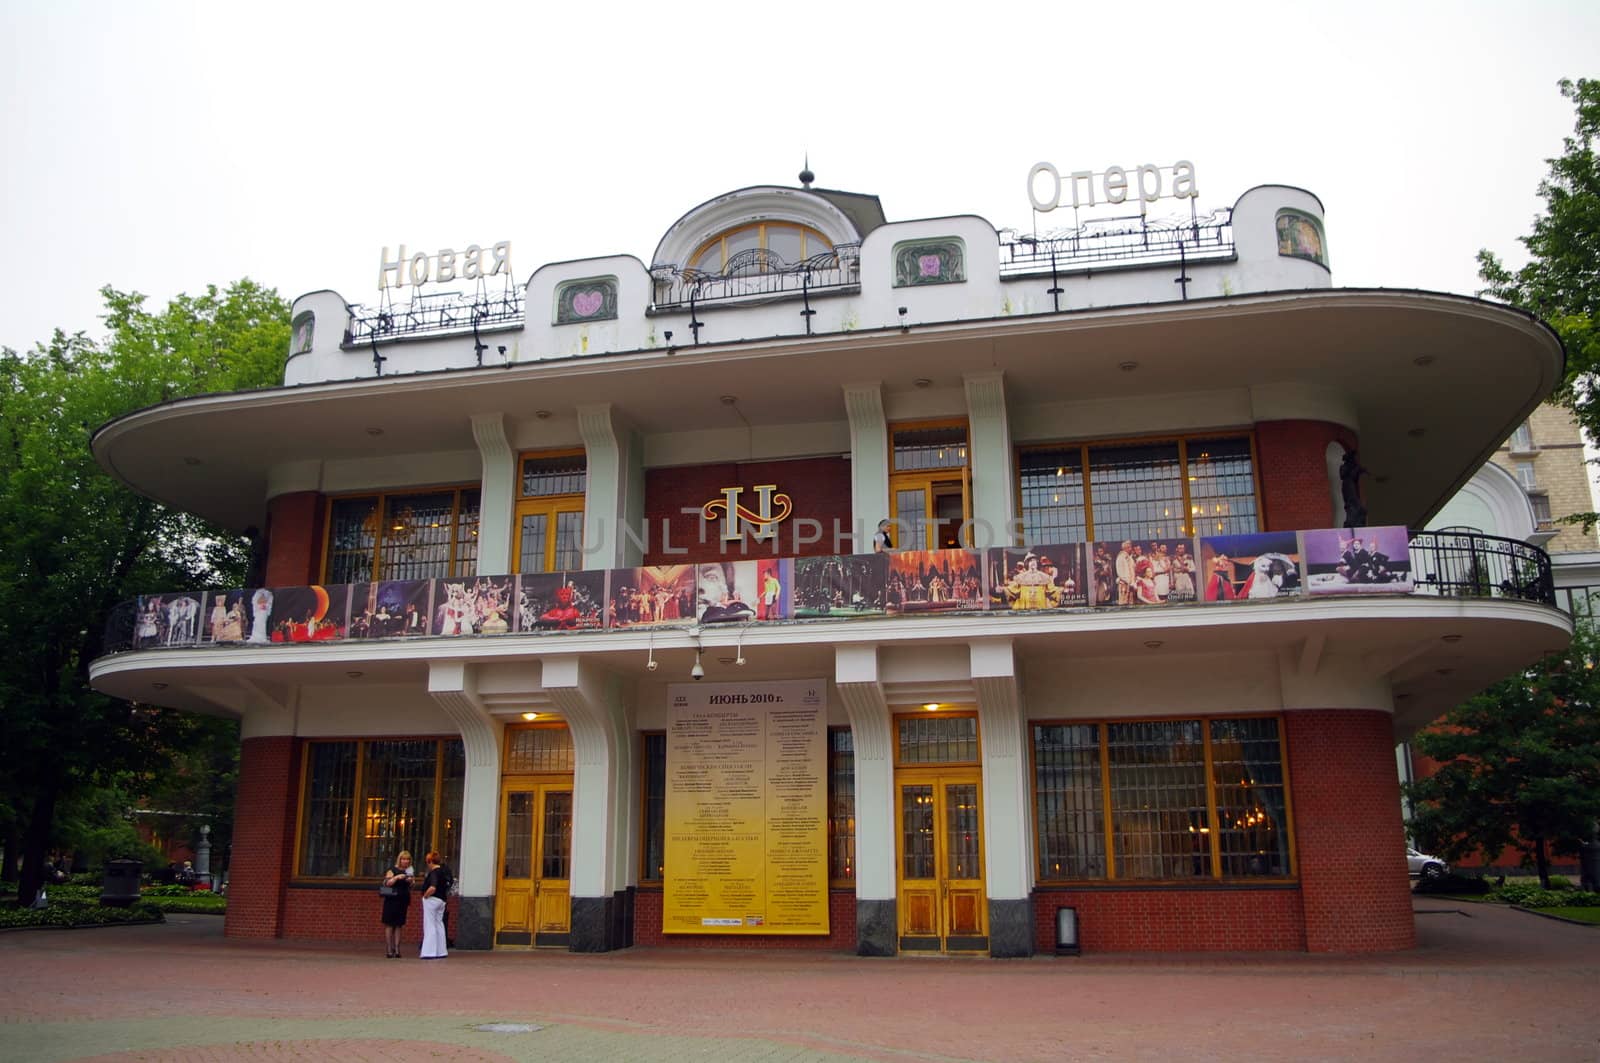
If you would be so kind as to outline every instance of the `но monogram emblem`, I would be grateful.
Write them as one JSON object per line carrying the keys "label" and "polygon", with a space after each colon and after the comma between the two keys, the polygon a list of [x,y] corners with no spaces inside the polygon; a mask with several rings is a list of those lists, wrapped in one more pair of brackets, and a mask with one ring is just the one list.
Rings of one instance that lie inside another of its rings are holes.
{"label": "\u043d\u043e monogram emblem", "polygon": [[775,537],[778,531],[777,525],[789,517],[793,508],[790,496],[777,492],[776,484],[756,485],[753,489],[757,496],[757,508],[754,512],[738,502],[744,489],[739,486],[721,488],[722,497],[708,501],[702,507],[703,519],[712,520],[720,513],[724,519],[724,541],[734,541],[743,539],[746,525],[750,528],[752,538],[759,540]]}

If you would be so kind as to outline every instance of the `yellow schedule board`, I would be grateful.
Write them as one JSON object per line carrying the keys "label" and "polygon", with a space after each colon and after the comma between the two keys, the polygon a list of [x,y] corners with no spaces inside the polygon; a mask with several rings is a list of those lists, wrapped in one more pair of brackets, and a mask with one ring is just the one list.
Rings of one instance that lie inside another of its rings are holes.
{"label": "yellow schedule board", "polygon": [[829,931],[826,835],[826,682],[819,680],[670,685],[666,758],[663,932],[671,934],[825,934]]}

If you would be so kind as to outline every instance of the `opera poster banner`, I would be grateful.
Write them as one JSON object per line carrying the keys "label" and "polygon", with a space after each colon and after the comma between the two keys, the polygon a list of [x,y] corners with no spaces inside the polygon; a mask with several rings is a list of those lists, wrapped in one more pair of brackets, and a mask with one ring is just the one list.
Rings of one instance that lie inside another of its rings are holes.
{"label": "opera poster banner", "polygon": [[327,641],[342,640],[345,636],[349,585],[338,585],[330,588],[318,585],[274,589],[270,618],[270,641],[277,643]]}
{"label": "opera poster banner", "polygon": [[549,573],[525,574],[518,577],[517,617],[516,626],[519,632],[550,631],[597,630],[604,627],[605,619],[607,575],[605,571],[590,570]]}
{"label": "opera poster banner", "polygon": [[611,570],[606,618],[607,628],[626,628],[647,625],[684,625],[696,620],[697,568],[693,564],[649,566]]}
{"label": "opera poster banner", "polygon": [[695,566],[697,587],[696,606],[697,619],[704,624],[786,619],[790,615],[787,596],[789,563],[775,558],[757,560],[701,562]]}
{"label": "opera poster banner", "polygon": [[1002,611],[1031,611],[1087,607],[1089,583],[1086,577],[1085,543],[1078,543],[1038,545],[1029,548],[991,548],[986,552],[989,608]]}
{"label": "opera poster banner", "polygon": [[430,597],[433,583],[427,580],[394,580],[371,583],[358,583],[351,586],[350,614],[347,637],[353,639],[370,639],[429,635]]}
{"label": "opera poster banner", "polygon": [[889,566],[885,594],[887,609],[892,614],[903,614],[983,609],[981,552],[969,549],[901,551],[889,554]]}
{"label": "opera poster banner", "polygon": [[828,934],[826,683],[825,679],[766,682],[669,684],[662,929],[667,934]]}
{"label": "opera poster banner", "polygon": [[882,615],[885,611],[885,595],[890,555],[885,554],[811,556],[793,559],[791,596],[793,617],[801,619],[830,617],[843,618]]}
{"label": "opera poster banner", "polygon": [[1313,595],[1340,595],[1374,593],[1411,593],[1414,587],[1409,545],[1410,533],[1405,526],[1379,526],[1350,529],[1309,530],[1302,533],[1308,574],[1307,589]]}
{"label": "opera poster banner", "polygon": [[469,577],[435,580],[433,587],[433,634],[447,636],[504,634],[510,631],[514,576]]}
{"label": "opera poster banner", "polygon": [[1097,541],[1093,545],[1092,567],[1095,606],[1155,606],[1195,601],[1197,589],[1193,541],[1187,538],[1151,538]]}
{"label": "opera poster banner", "polygon": [[206,591],[206,600],[209,604],[204,622],[203,640],[219,643],[243,642],[248,634],[249,590],[237,589]]}
{"label": "opera poster banner", "polygon": [[1202,537],[1200,543],[1203,597],[1206,602],[1245,600],[1262,600],[1299,594],[1302,588],[1301,561],[1297,534],[1293,532],[1264,532]]}
{"label": "opera poster banner", "polygon": [[140,649],[168,646],[195,645],[200,639],[202,602],[203,592],[140,596],[136,601],[136,612],[133,645]]}

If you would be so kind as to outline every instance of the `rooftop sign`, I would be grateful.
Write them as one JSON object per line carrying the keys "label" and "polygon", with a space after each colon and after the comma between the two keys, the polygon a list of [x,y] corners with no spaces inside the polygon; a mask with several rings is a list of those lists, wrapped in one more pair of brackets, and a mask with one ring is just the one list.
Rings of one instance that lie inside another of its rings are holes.
{"label": "rooftop sign", "polygon": [[457,279],[476,280],[501,274],[511,275],[510,241],[498,241],[487,252],[477,244],[468,245],[460,255],[452,248],[445,248],[432,255],[422,251],[408,257],[405,244],[399,245],[395,259],[390,260],[386,245],[381,251],[379,288],[418,286],[431,282],[446,283]]}
{"label": "rooftop sign", "polygon": [[[1190,160],[1179,160],[1167,168],[1148,163],[1129,168],[1111,166],[1102,171],[1073,171],[1068,176],[1072,208],[1097,205],[1097,187],[1105,203],[1115,205],[1136,196],[1142,213],[1144,204],[1161,198],[1194,199],[1197,195],[1194,166]],[[1057,167],[1047,162],[1038,162],[1030,168],[1027,180],[1029,198],[1034,210],[1047,213],[1062,205],[1063,179]],[[1170,191],[1164,190],[1163,172],[1171,175]]]}

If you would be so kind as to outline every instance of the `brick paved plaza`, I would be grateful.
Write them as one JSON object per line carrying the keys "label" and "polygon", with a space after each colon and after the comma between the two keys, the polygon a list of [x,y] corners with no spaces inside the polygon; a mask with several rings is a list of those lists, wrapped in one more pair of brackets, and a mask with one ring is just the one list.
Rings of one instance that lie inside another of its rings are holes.
{"label": "brick paved plaza", "polygon": [[[1037,957],[1028,960],[862,959],[847,955],[639,949],[609,954],[457,953],[443,964],[385,960],[375,917],[371,947],[226,940],[216,917],[174,916],[168,925],[0,935],[9,988],[0,1004],[0,1060],[526,1060],[1141,1060],[1537,1058],[1542,1061],[1600,1059],[1600,931],[1506,910],[1417,899],[1418,949],[1390,956],[1352,958],[1282,954]],[[480,1031],[489,1022],[538,1027],[517,1032]]]}

